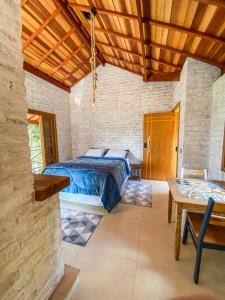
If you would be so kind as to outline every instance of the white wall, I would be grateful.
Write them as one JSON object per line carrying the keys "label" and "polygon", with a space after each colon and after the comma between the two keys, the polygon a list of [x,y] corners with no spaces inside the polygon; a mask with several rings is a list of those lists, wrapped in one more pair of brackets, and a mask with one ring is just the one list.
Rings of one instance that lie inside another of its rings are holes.
{"label": "white wall", "polygon": [[73,155],[75,156],[83,154],[91,147],[121,148],[128,149],[138,158],[142,158],[143,146],[143,114],[151,112],[160,112],[172,110],[173,104],[173,82],[144,83],[142,78],[131,73],[112,66],[107,65],[97,69],[98,74],[96,108],[91,108],[92,90],[91,88],[92,84],[90,75],[84,79],[72,89],[70,102],[72,141]]}
{"label": "white wall", "polygon": [[200,169],[204,168],[208,169],[209,167],[210,128],[212,108],[212,91],[214,83],[220,74],[220,69],[202,62],[192,59],[187,59],[183,68],[180,82],[175,84],[174,95],[174,103],[181,102],[180,136],[179,146],[180,150],[179,159],[179,171],[183,165],[183,167]]}
{"label": "white wall", "polygon": [[71,128],[70,119],[69,93],[31,74],[26,71],[26,83],[25,81],[26,89],[26,94],[27,104],[29,108],[56,114],[57,133],[58,143],[59,161],[63,161],[68,160],[72,158]]}
{"label": "white wall", "polygon": [[211,130],[210,149],[209,172],[210,178],[221,180],[225,180],[225,172],[221,171],[222,154],[223,144],[224,133],[225,119],[225,75],[221,76],[214,84],[213,89],[213,104],[212,115]]}

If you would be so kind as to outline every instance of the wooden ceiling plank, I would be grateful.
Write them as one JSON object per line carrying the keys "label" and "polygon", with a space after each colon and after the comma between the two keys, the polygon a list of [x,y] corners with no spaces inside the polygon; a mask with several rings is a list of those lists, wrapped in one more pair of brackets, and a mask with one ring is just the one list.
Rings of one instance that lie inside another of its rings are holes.
{"label": "wooden ceiling plank", "polygon": [[103,56],[104,55],[105,56],[113,59],[123,63],[129,64],[135,67],[144,68],[144,66],[139,64],[134,63],[130,61],[123,59],[120,58],[103,52],[101,52]]}
{"label": "wooden ceiling plank", "polygon": [[21,7],[25,6],[25,4],[29,1],[27,0],[21,0],[21,4],[20,5]]}
{"label": "wooden ceiling plank", "polygon": [[87,59],[85,59],[82,63],[77,66],[77,68],[70,73],[65,76],[64,77],[62,80],[64,82],[71,76],[75,73],[81,68],[87,64],[89,62],[90,64],[90,57],[91,59],[90,55]]}
{"label": "wooden ceiling plank", "polygon": [[160,21],[147,18],[143,18],[143,23],[146,23],[158,26],[164,28],[170,29],[176,31],[178,31],[182,33],[186,33],[191,36],[196,36],[207,39],[214,42],[225,43],[225,38],[213,35],[213,34],[201,32],[201,31],[191,29],[173,24]]}
{"label": "wooden ceiling plank", "polygon": [[131,72],[142,77],[143,77],[143,74],[132,70],[126,67],[122,67],[119,65],[115,64],[111,62],[106,61],[106,63],[119,68],[126,71]]}
{"label": "wooden ceiling plank", "polygon": [[182,68],[181,66],[177,65],[164,61],[163,61],[159,59],[154,59],[156,58],[146,56],[146,59],[148,59],[152,61],[153,62],[154,62],[167,66],[175,68],[179,70],[183,69]]}
{"label": "wooden ceiling plank", "polygon": [[[77,83],[81,81],[81,80],[92,72],[92,70],[88,71],[90,72],[84,74],[82,77],[75,81],[72,85],[73,86],[77,84],[79,84]],[[96,66],[96,67],[100,66],[100,64],[99,62]]]}
{"label": "wooden ceiling plank", "polygon": [[141,42],[140,38],[132,37],[134,36],[124,34],[110,30],[104,29],[99,27],[95,27],[95,32],[101,32],[109,35],[113,35],[118,37],[121,38],[127,39],[132,41],[141,43]]}
{"label": "wooden ceiling plank", "polygon": [[35,67],[39,67],[42,63],[44,61],[50,56],[53,51],[61,45],[62,45],[65,40],[75,31],[75,28],[72,28],[68,31],[70,32],[67,32],[65,36],[60,39],[55,45],[46,52],[43,56],[35,65]]}
{"label": "wooden ceiling plank", "polygon": [[225,1],[223,0],[195,0],[195,1],[206,4],[211,5],[217,6],[220,7],[225,8]]}
{"label": "wooden ceiling plank", "polygon": [[25,62],[24,62],[23,66],[24,70],[25,70],[42,79],[49,82],[50,83],[70,93],[70,88],[62,83],[53,78],[49,77],[47,74],[35,68],[31,65]]}
{"label": "wooden ceiling plank", "polygon": [[[100,14],[110,15],[112,16],[121,17],[130,20],[138,20],[138,17],[135,15],[124,13],[107,9],[102,8],[98,7],[95,6],[96,10],[97,8],[97,13]],[[69,6],[75,8],[77,8],[84,11],[88,11],[88,13],[91,9],[91,7],[87,5],[80,4],[74,3],[68,3]]]}
{"label": "wooden ceiling plank", "polygon": [[171,47],[165,45],[159,44],[152,42],[146,41],[144,42],[152,47],[160,48],[161,49],[168,50],[172,52],[176,53],[189,57],[199,60],[204,62],[218,67],[219,68],[224,68],[225,66],[225,64],[214,60],[208,59],[207,57],[199,56],[201,55],[191,53],[186,51]]}
{"label": "wooden ceiling plank", "polygon": [[24,44],[23,46],[23,50],[25,50],[29,45],[46,26],[62,11],[62,8],[60,7],[57,9],[50,15],[48,17],[42,25],[35,31],[33,33],[29,38]]}
{"label": "wooden ceiling plank", "polygon": [[140,36],[141,45],[142,53],[143,62],[144,70],[144,74],[143,79],[146,83],[147,81],[147,74],[146,65],[145,52],[144,37],[142,21],[141,3],[141,0],[136,0],[137,11],[138,17],[139,30]]}
{"label": "wooden ceiling plank", "polygon": [[[76,29],[76,32],[80,37],[87,45],[90,50],[91,50],[91,41],[90,36],[86,33],[82,24],[83,23],[81,23],[77,21],[67,5],[63,0],[57,0],[57,3],[58,1],[61,7],[62,5],[63,9],[63,10],[66,15],[68,19]],[[104,61],[99,52],[98,50],[97,56],[101,63],[104,64]]]}
{"label": "wooden ceiling plank", "polygon": [[64,59],[50,74],[50,76],[54,75],[60,68],[68,62],[80,51],[84,48],[86,44],[84,43],[80,46],[73,52]]}
{"label": "wooden ceiling plank", "polygon": [[98,44],[102,46],[105,46],[110,48],[113,49],[124,52],[125,53],[126,53],[137,56],[142,58],[142,54],[141,54],[125,49],[118,46],[111,45],[106,43],[104,43],[100,41],[96,41],[97,43]]}

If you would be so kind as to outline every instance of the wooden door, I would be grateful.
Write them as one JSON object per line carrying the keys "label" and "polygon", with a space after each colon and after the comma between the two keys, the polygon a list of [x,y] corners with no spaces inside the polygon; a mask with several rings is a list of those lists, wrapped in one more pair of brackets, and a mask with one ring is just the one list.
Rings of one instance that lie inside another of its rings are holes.
{"label": "wooden door", "polygon": [[175,176],[176,174],[176,168],[174,168],[174,158],[176,154],[176,147],[174,139],[174,112],[167,112],[165,113],[160,113],[148,114],[144,115],[144,150],[143,157],[144,155],[143,168],[143,176],[145,179],[164,180],[168,177]]}

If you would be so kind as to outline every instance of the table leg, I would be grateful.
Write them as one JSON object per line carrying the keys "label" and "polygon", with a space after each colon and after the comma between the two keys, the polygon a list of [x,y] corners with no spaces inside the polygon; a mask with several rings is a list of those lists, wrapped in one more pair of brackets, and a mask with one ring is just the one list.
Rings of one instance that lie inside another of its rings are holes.
{"label": "table leg", "polygon": [[181,239],[181,230],[182,214],[182,206],[179,202],[176,206],[176,213],[175,236],[175,260],[179,260],[180,247]]}
{"label": "table leg", "polygon": [[169,191],[168,206],[168,223],[171,223],[172,209],[172,200],[173,202],[171,191]]}

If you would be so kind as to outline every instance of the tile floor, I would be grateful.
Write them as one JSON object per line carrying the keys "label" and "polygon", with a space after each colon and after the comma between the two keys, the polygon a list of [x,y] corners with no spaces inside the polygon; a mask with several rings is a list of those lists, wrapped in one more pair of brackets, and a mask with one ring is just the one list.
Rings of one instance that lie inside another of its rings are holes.
{"label": "tile floor", "polygon": [[149,208],[124,204],[119,204],[110,214],[106,213],[85,248],[63,242],[65,263],[80,269],[80,275],[74,291],[70,300],[77,300],[165,300],[177,296],[183,296],[191,294],[205,294],[216,295],[221,299],[225,299],[225,253],[216,251],[205,251],[203,255],[202,266],[199,285],[195,285],[192,280],[195,252],[193,243],[189,240],[187,245],[181,248],[180,260],[176,262],[173,255],[174,229],[174,223],[167,224],[167,203],[168,187],[165,182],[152,181],[153,195],[153,207]]}

